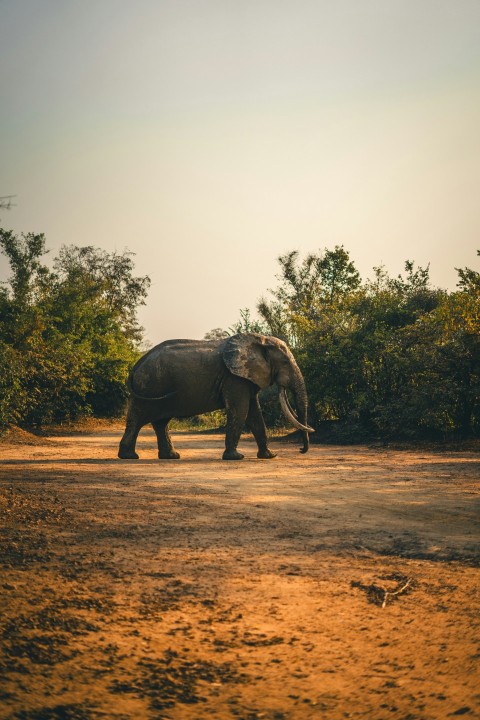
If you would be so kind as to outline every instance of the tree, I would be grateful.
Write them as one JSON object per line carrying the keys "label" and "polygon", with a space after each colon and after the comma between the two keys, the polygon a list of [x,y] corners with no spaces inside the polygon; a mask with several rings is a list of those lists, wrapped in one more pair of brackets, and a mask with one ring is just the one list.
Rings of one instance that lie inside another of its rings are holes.
{"label": "tree", "polygon": [[451,293],[431,286],[428,266],[424,268],[407,259],[404,273],[391,278],[383,267],[374,268],[374,278],[364,283],[343,247],[301,259],[295,250],[280,257],[279,287],[270,292],[274,300],[261,299],[258,310],[269,332],[283,338],[291,344],[306,381],[312,410],[311,422],[334,421],[344,428],[349,438],[374,434],[386,438],[427,438],[466,437],[480,433],[480,274],[469,268],[459,269],[458,291]]}
{"label": "tree", "polygon": [[229,329],[231,334],[255,332],[264,334],[268,331],[264,324],[256,320],[252,319],[250,311],[248,308],[240,309],[240,319]]}
{"label": "tree", "polygon": [[0,329],[2,344],[5,382],[0,387],[0,424],[15,422],[30,425],[78,417],[87,414],[112,415],[120,413],[125,400],[125,380],[129,368],[137,358],[142,329],[138,324],[136,316],[137,307],[144,302],[150,281],[148,277],[134,277],[132,253],[110,253],[90,247],[63,247],[50,270],[42,261],[46,251],[44,235],[30,233],[19,237],[10,231],[0,230],[0,248],[9,261],[12,275],[0,290]]}
{"label": "tree", "polygon": [[204,336],[205,341],[206,340],[220,340],[225,338],[229,336],[229,333],[221,328],[214,328],[206,333]]}
{"label": "tree", "polygon": [[125,336],[135,341],[140,340],[143,329],[138,326],[136,315],[139,305],[144,305],[150,282],[149,276],[137,277],[133,275],[134,266],[132,258],[135,254],[126,250],[122,253],[110,253],[93,247],[63,246],[60,251],[54,265],[59,283],[75,289],[81,288],[85,299],[90,299],[104,306],[110,315],[118,324]]}
{"label": "tree", "polygon": [[277,258],[282,271],[278,277],[280,284],[278,288],[270,292],[274,298],[273,302],[262,298],[257,307],[259,314],[272,333],[285,340],[294,347],[302,342],[302,337],[321,321],[351,293],[360,286],[360,276],[349,256],[348,252],[341,246],[336,246],[333,251],[326,249],[318,254],[310,254],[300,262],[298,251],[292,251]]}

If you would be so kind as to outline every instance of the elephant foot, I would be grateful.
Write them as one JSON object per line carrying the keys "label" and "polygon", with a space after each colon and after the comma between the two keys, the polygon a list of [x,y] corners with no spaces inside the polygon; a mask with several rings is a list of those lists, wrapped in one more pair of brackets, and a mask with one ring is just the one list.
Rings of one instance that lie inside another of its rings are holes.
{"label": "elephant foot", "polygon": [[259,450],[257,453],[257,458],[264,459],[270,459],[274,458],[278,455],[269,449],[268,448],[264,450]]}
{"label": "elephant foot", "polygon": [[134,460],[139,459],[139,455],[134,451],[129,451],[120,449],[118,453],[118,457],[121,459]]}
{"label": "elephant foot", "polygon": [[244,455],[235,450],[233,450],[229,451],[225,450],[222,457],[223,460],[242,460],[244,457]]}
{"label": "elephant foot", "polygon": [[175,451],[171,451],[173,452],[165,453],[161,454],[159,451],[158,456],[159,460],[169,460],[178,459],[180,458],[180,454]]}

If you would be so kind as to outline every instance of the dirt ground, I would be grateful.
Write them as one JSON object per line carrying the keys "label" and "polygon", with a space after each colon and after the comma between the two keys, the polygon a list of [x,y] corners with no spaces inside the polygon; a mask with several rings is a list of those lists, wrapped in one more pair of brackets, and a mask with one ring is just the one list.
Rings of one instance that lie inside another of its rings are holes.
{"label": "dirt ground", "polygon": [[314,445],[307,455],[299,454],[297,445],[275,442],[276,460],[256,460],[256,445],[247,437],[240,445],[247,457],[241,462],[221,462],[223,436],[176,433],[175,443],[183,458],[177,461],[157,461],[153,432],[144,431],[139,440],[139,461],[120,461],[115,456],[122,428],[113,427],[88,434],[60,436],[25,444],[0,444],[0,719],[39,720],[155,719],[190,720],[225,718],[280,720],[364,718],[370,720],[433,720],[480,717],[479,556],[479,455],[472,452],[398,451],[380,448]]}

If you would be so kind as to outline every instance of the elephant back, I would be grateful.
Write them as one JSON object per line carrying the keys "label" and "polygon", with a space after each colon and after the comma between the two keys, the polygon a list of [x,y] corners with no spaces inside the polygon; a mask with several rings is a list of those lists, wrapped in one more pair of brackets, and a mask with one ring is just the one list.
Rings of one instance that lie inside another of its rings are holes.
{"label": "elephant back", "polygon": [[207,366],[211,366],[212,354],[218,354],[217,343],[185,339],[164,341],[153,348],[140,358],[132,370],[130,377],[130,384],[134,392],[146,396],[154,396],[170,392],[180,386],[185,387],[189,385],[190,380],[200,376]]}

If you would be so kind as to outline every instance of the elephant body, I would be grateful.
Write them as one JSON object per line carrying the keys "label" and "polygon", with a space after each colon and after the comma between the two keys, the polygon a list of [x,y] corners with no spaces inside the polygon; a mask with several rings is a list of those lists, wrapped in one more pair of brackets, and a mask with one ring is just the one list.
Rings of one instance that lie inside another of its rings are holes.
{"label": "elephant body", "polygon": [[239,459],[243,457],[237,450],[238,440],[246,422],[258,444],[258,458],[275,457],[268,447],[266,430],[258,398],[259,390],[276,382],[282,392],[289,388],[293,395],[298,415],[298,421],[293,414],[285,396],[282,400],[282,407],[291,421],[304,432],[304,453],[308,448],[307,397],[302,375],[287,345],[278,339],[254,333],[246,333],[218,340],[169,340],[158,345],[145,354],[132,369],[128,381],[130,396],[125,433],[120,443],[119,458],[136,459],[135,445],[138,433],[145,424],[152,423],[157,436],[159,459],[173,459],[179,457],[172,444],[167,427],[171,418],[185,418],[219,409],[226,409],[227,423],[224,459]]}

